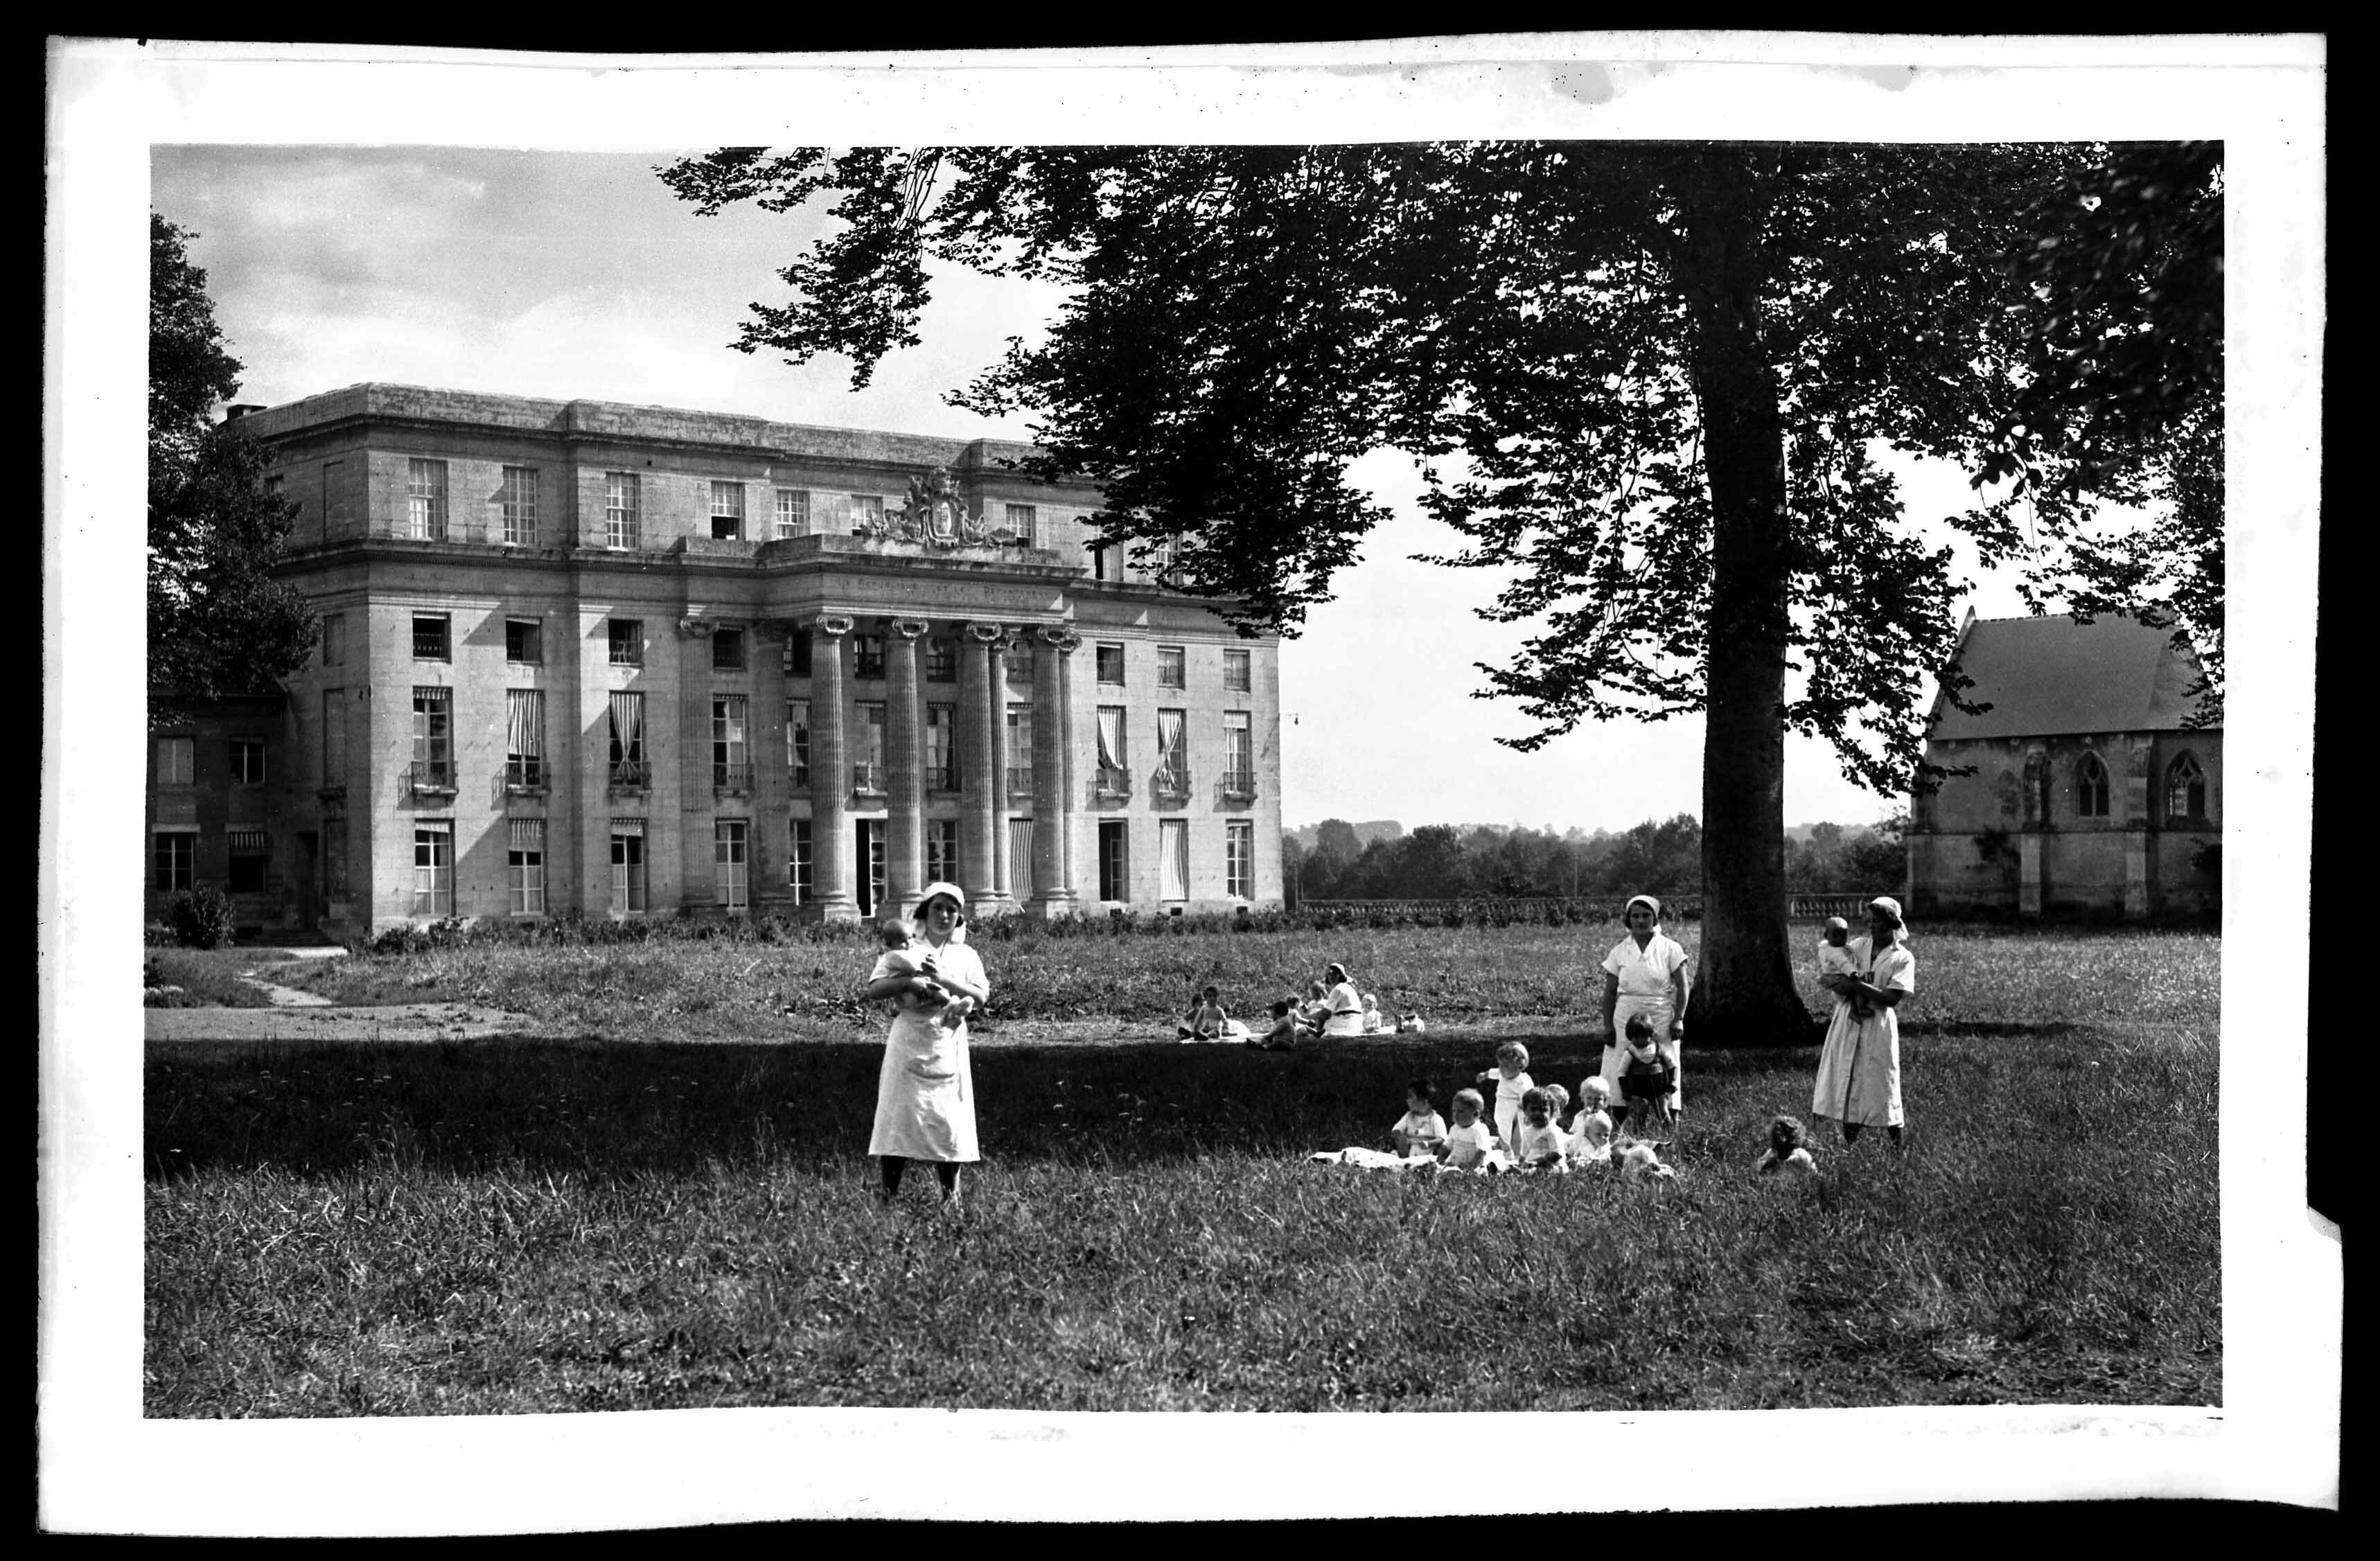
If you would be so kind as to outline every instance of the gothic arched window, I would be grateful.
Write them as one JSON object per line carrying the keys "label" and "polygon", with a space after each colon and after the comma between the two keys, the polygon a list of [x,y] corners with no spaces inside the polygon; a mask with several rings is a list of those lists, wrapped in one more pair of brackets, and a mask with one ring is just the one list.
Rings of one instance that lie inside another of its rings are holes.
{"label": "gothic arched window", "polygon": [[2077,812],[2080,817],[2087,818],[2104,818],[2109,815],[2109,785],[2107,768],[2096,754],[2086,754],[2077,768],[2076,776]]}
{"label": "gothic arched window", "polygon": [[2201,818],[2206,816],[2206,784],[2204,770],[2192,754],[2184,753],[2168,768],[2167,791],[2167,814],[2172,818]]}

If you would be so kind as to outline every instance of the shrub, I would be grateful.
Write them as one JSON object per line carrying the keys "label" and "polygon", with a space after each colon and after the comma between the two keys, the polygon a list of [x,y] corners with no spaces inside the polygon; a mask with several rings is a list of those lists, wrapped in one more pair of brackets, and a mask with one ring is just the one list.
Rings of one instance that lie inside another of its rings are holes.
{"label": "shrub", "polygon": [[176,941],[185,948],[217,949],[230,943],[234,930],[234,909],[228,895],[212,886],[201,886],[176,895],[168,906],[168,917]]}

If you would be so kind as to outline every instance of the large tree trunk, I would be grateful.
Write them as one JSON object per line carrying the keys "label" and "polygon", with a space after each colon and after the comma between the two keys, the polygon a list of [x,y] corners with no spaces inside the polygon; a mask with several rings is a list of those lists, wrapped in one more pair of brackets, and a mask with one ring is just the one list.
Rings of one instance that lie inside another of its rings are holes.
{"label": "large tree trunk", "polygon": [[1690,1006],[1692,1045],[1794,1045],[1807,1040],[1813,1022],[1794,983],[1787,943],[1782,796],[1784,714],[1791,575],[1778,382],[1763,344],[1758,308],[1764,267],[1759,237],[1776,154],[1767,149],[1716,149],[1701,154],[1683,213],[1686,233],[1674,257],[1687,305],[1713,516],[1703,824],[1705,915]]}

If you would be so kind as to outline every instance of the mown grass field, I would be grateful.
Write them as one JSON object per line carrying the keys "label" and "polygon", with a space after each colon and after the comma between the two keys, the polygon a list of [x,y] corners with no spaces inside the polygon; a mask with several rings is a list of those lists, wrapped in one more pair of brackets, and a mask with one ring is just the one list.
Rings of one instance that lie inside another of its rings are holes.
{"label": "mown grass field", "polygon": [[[1676,1181],[1403,1176],[1308,1163],[1308,1151],[1383,1142],[1414,1071],[1451,1085],[1490,1060],[1480,1033],[1320,1044],[1287,1056],[1164,1043],[1051,1047],[987,1036],[975,1059],[986,1155],[963,1216],[941,1217],[922,1175],[900,1209],[875,1207],[865,1148],[880,1049],[873,1015],[778,1040],[803,980],[850,982],[856,946],[673,945],[589,951],[458,950],[306,969],[308,982],[465,998],[473,981],[589,1038],[410,1047],[180,1044],[152,1048],[147,1081],[146,1412],[160,1417],[479,1412],[800,1404],[1160,1410],[1756,1408],[2003,1402],[2216,1404],[2222,1398],[2215,1119],[2216,952],[2209,937],[1919,929],[1920,988],[1903,1049],[1910,1143],[1819,1144],[1820,1180],[1779,1187],[1750,1174],[1770,1113],[1806,1110],[1815,1048],[1691,1053]],[[1161,1019],[1195,974],[1265,980],[1339,957],[1378,991],[1438,988],[1433,1019],[1494,1021],[1528,1036],[1536,1076],[1577,1084],[1596,1042],[1570,1014],[1600,931],[1519,928],[987,942],[999,1020]]]}

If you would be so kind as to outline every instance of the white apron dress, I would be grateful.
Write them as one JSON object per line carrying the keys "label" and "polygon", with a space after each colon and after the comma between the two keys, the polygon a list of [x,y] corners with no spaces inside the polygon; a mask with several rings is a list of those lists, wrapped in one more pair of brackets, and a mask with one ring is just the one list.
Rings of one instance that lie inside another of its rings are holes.
{"label": "white apron dress", "polygon": [[1667,1101],[1670,1111],[1679,1111],[1682,1102],[1682,1067],[1681,1048],[1671,1036],[1670,1027],[1676,1017],[1670,978],[1673,972],[1682,969],[1688,961],[1683,947],[1657,930],[1641,950],[1633,935],[1623,935],[1600,967],[1618,978],[1618,997],[1614,1010],[1612,1038],[1622,1043],[1605,1045],[1601,1071],[1616,1103],[1623,1098],[1621,1083],[1628,1060],[1623,1037],[1629,1018],[1641,1014],[1653,1026],[1657,1046],[1673,1071],[1673,1089]]}
{"label": "white apron dress", "polygon": [[1326,1036],[1360,1036],[1365,1033],[1360,998],[1351,983],[1342,983],[1330,988],[1326,999],[1330,1010],[1319,1033]]}
{"label": "white apron dress", "polygon": [[[905,998],[888,1033],[868,1154],[929,1161],[974,1162],[979,1159],[970,1057],[965,1024],[950,1030],[936,1023],[936,1009],[907,1007]],[[986,991],[990,987],[978,955],[955,938],[933,952],[939,968]],[[893,974],[889,960],[880,960],[870,981]]]}
{"label": "white apron dress", "polygon": [[[1859,1126],[1900,1127],[1903,1122],[1899,1065],[1897,1011],[1881,1006],[1868,1019],[1856,1018],[1852,998],[1838,994],[1814,1088],[1812,1114]],[[1872,954],[1872,938],[1852,938],[1847,945],[1857,971],[1877,988],[1913,992],[1914,955],[1897,943]]]}

